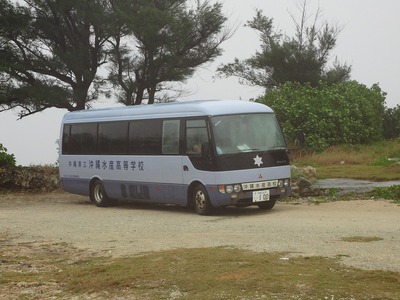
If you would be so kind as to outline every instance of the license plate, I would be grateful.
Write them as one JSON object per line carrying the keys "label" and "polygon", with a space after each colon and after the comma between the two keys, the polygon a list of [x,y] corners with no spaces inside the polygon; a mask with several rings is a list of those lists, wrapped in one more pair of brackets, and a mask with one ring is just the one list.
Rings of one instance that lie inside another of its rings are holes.
{"label": "license plate", "polygon": [[257,202],[268,201],[270,200],[270,194],[269,190],[263,190],[261,191],[253,191],[252,198],[253,202]]}

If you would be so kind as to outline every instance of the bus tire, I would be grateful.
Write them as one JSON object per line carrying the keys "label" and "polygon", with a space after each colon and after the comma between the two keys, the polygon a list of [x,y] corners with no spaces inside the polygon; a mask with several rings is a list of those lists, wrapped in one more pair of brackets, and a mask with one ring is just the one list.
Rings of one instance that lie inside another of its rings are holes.
{"label": "bus tire", "polygon": [[264,210],[270,210],[275,206],[276,202],[276,198],[271,198],[269,201],[261,202],[257,204],[259,208],[259,209]]}
{"label": "bus tire", "polygon": [[105,207],[109,206],[113,203],[112,202],[108,197],[105,189],[103,183],[99,180],[95,180],[92,184],[90,190],[90,200],[94,202],[98,207]]}
{"label": "bus tire", "polygon": [[194,206],[196,212],[200,215],[210,215],[212,211],[212,206],[210,201],[206,190],[203,185],[198,184],[193,190],[192,197],[192,202]]}

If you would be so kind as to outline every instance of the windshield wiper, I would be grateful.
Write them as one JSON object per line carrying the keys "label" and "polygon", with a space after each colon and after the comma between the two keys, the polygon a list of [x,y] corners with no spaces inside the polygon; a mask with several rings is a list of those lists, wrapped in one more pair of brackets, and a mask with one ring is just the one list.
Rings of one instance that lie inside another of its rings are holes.
{"label": "windshield wiper", "polygon": [[242,150],[239,152],[237,153],[243,153],[244,151],[244,153],[248,152],[252,152],[261,151],[261,149],[255,148],[251,149],[253,148],[249,148],[249,149]]}
{"label": "windshield wiper", "polygon": [[285,150],[288,148],[281,146],[277,146],[279,147],[274,147],[267,150],[268,151],[274,151]]}

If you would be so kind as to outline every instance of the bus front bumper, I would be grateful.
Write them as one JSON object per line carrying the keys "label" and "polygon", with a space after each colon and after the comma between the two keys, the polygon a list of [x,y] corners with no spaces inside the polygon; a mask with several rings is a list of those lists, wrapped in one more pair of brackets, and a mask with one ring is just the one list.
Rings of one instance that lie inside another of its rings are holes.
{"label": "bus front bumper", "polygon": [[209,186],[207,188],[209,195],[210,201],[213,207],[234,206],[242,206],[257,205],[257,203],[286,197],[290,195],[291,191],[291,186],[283,187],[278,187],[269,189],[261,190],[242,191],[237,193],[234,192],[230,193],[222,193],[218,190],[218,186]]}

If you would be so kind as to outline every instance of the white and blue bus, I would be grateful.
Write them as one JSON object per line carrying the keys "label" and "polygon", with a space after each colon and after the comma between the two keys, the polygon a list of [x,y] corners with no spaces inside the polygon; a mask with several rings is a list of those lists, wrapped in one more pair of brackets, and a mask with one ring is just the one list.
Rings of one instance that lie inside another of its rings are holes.
{"label": "white and blue bus", "polygon": [[258,205],[260,209],[272,209],[277,199],[290,195],[290,168],[287,147],[279,124],[272,110],[263,104],[245,101],[212,100],[206,101],[176,102],[171,103],[89,110],[66,113],[62,120],[60,144],[59,167],[62,186],[65,191],[88,196],[98,206],[102,207],[111,205],[117,200],[124,200],[192,206],[200,215],[210,214],[213,207]]}

